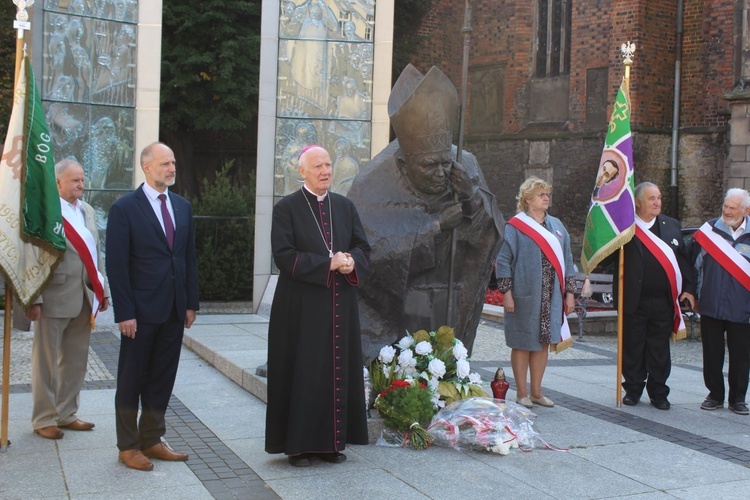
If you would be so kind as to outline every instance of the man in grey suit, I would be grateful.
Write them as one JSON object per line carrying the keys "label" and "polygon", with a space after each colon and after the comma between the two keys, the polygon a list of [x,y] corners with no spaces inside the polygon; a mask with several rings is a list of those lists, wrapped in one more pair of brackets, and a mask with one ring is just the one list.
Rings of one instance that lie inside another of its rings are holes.
{"label": "man in grey suit", "polygon": [[34,338],[32,352],[32,391],[33,399],[32,422],[35,433],[47,439],[61,439],[64,434],[61,428],[80,431],[91,430],[95,424],[78,419],[79,395],[86,373],[90,337],[93,321],[92,311],[105,311],[109,305],[109,290],[103,274],[104,267],[100,252],[94,208],[81,200],[84,190],[84,169],[74,160],[65,159],[55,165],[56,179],[66,234],[67,249],[64,256],[37,300],[26,312],[26,317],[34,322]]}
{"label": "man in grey suit", "polygon": [[184,330],[192,325],[199,307],[194,228],[191,203],[167,189],[175,183],[176,167],[174,152],[166,145],[157,141],[143,149],[140,160],[145,179],[144,184],[114,202],[109,213],[106,242],[108,275],[111,285],[115,319],[121,333],[117,386],[115,398],[117,442],[120,461],[130,468],[147,471],[154,467],[150,459],[173,461],[186,461],[189,455],[172,450],[163,440],[166,429],[165,414],[176,378]]}

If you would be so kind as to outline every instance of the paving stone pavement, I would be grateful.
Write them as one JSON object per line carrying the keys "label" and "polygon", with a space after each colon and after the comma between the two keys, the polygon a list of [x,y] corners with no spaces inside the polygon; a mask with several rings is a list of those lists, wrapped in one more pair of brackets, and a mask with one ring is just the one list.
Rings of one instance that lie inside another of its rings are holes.
{"label": "paving stone pavement", "polygon": [[[561,354],[551,354],[544,381],[544,393],[556,402],[555,408],[536,408],[535,430],[550,443],[568,450],[561,452],[539,449],[502,456],[484,452],[433,447],[424,451],[370,445],[346,447],[347,461],[342,466],[317,462],[307,469],[290,468],[284,457],[263,452],[265,381],[255,376],[255,368],[264,362],[268,320],[251,314],[234,314],[232,307],[220,314],[201,314],[186,335],[179,373],[167,415],[167,439],[174,448],[188,452],[191,460],[183,463],[156,462],[154,472],[131,471],[116,461],[113,402],[119,341],[112,321],[102,317],[92,339],[88,373],[81,397],[80,417],[98,424],[92,432],[67,432],[61,441],[47,441],[33,434],[30,424],[29,361],[32,335],[13,331],[9,404],[11,445],[0,454],[0,498],[268,498],[407,498],[594,498],[746,498],[750,480],[750,419],[723,409],[709,412],[698,409],[706,392],[702,382],[700,341],[682,341],[672,345],[671,411],[659,411],[643,400],[636,408],[615,406],[616,338],[609,336],[589,336]],[[479,327],[471,365],[488,382],[499,365],[510,375],[509,355],[500,324],[486,319]],[[508,399],[514,398],[512,377]]]}

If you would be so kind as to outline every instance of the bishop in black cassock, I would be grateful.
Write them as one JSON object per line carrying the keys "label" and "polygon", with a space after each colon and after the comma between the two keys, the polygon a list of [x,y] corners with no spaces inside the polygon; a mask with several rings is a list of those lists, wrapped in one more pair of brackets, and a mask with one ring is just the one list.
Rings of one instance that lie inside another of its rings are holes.
{"label": "bishop in black cassock", "polygon": [[265,450],[269,453],[286,453],[292,465],[309,465],[311,455],[333,463],[343,462],[346,443],[368,444],[357,293],[357,288],[368,269],[370,248],[355,205],[343,196],[329,192],[332,174],[331,159],[325,149],[314,145],[300,154],[300,172],[305,180],[304,187],[279,201],[274,208],[272,222],[272,249],[274,260],[280,272],[270,315],[268,357],[268,394]]}

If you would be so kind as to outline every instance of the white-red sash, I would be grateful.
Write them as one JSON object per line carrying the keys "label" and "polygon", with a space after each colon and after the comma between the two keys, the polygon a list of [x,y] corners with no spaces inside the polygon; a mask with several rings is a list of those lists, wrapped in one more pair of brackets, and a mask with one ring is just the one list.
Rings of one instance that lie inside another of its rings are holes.
{"label": "white-red sash", "polygon": [[88,245],[83,238],[77,231],[72,223],[68,219],[63,216],[63,223],[66,237],[79,255],[82,261],[92,286],[94,293],[94,298],[92,306],[92,320],[96,317],[101,303],[104,299],[103,278],[98,271],[96,262],[96,249]]}
{"label": "white-red sash", "polygon": [[670,285],[672,300],[675,309],[674,314],[673,333],[685,330],[685,325],[679,303],[679,295],[682,288],[682,275],[673,249],[666,243],[651,232],[645,222],[636,217],[636,226],[635,235],[652,255],[656,258],[666,274]]}
{"label": "white-red sash", "polygon": [[727,273],[738,281],[748,290],[750,290],[750,263],[725,239],[713,231],[710,224],[706,221],[693,236],[694,240],[710,255],[712,256]]}
{"label": "white-red sash", "polygon": [[[524,212],[520,212],[507,222],[535,242],[553,267],[557,275],[561,290],[561,296],[564,304],[565,296],[565,261],[562,247],[556,236],[535,220]],[[564,305],[563,309],[561,332],[561,343],[571,337],[570,330],[564,310]]]}

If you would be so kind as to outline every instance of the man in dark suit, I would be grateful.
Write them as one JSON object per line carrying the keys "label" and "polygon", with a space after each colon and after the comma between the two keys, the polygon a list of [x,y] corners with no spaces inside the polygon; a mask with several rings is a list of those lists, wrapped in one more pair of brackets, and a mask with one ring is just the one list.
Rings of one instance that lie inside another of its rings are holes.
{"label": "man in dark suit", "polygon": [[[175,452],[162,439],[166,429],[165,414],[177,372],[184,328],[192,325],[199,305],[192,207],[189,201],[167,190],[175,181],[175,159],[172,150],[164,144],[156,142],[143,149],[140,160],[146,180],[140,187],[116,201],[110,209],[107,227],[106,264],[111,287],[115,319],[119,324],[121,341],[115,402],[117,441],[120,460],[128,467],[140,470],[153,470],[150,458],[165,460],[187,460],[188,454]],[[142,412],[138,421],[139,401]]]}
{"label": "man in dark suit", "polygon": [[636,220],[636,235],[625,246],[623,369],[625,396],[622,403],[632,406],[637,404],[645,386],[652,404],[658,409],[667,410],[671,407],[668,400],[669,388],[666,383],[671,371],[671,361],[669,341],[672,333],[678,333],[681,316],[678,303],[687,300],[694,306],[694,271],[689,262],[678,221],[661,214],[661,195],[657,186],[649,182],[638,184],[635,190]]}

